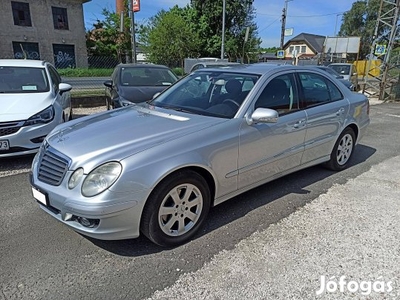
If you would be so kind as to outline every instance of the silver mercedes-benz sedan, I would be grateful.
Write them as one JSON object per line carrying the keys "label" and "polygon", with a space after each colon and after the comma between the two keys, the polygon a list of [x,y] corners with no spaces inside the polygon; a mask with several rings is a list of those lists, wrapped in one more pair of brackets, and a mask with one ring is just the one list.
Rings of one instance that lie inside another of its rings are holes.
{"label": "silver mercedes-benz sedan", "polygon": [[42,209],[63,223],[82,234],[99,239],[125,239],[138,237],[141,233],[157,244],[164,246],[175,246],[189,241],[205,221],[210,208],[250,189],[295,171],[322,163],[334,170],[341,170],[347,167],[355,146],[364,133],[369,122],[369,101],[364,95],[353,93],[333,77],[321,70],[285,65],[256,64],[234,66],[222,69],[202,69],[190,74],[148,102],[137,104],[74,120],[58,126],[47,136],[33,162],[30,177],[33,195]]}

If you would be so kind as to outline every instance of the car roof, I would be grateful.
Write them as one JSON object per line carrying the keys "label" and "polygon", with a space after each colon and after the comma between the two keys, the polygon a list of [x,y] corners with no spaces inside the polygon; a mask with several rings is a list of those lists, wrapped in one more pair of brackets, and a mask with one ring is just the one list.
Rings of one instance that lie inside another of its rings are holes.
{"label": "car roof", "polygon": [[301,67],[297,66],[294,66],[290,64],[284,64],[276,63],[278,64],[264,63],[255,63],[253,64],[238,64],[230,65],[223,69],[219,68],[214,68],[200,69],[195,71],[195,73],[205,71],[209,72],[210,71],[229,72],[233,73],[236,72],[261,75],[272,71],[287,70],[297,70]]}
{"label": "car roof", "polygon": [[210,66],[215,65],[219,66],[222,65],[220,66],[237,65],[241,63],[234,62],[218,61],[206,61],[202,62],[199,62],[193,65],[193,66],[200,65],[212,65]]}
{"label": "car roof", "polygon": [[330,75],[324,70],[317,67],[311,68],[308,66],[297,66],[295,65],[282,63],[282,64],[278,63],[274,64],[270,63],[255,63],[253,64],[246,64],[232,65],[225,68],[205,68],[194,71],[194,73],[207,72],[212,72],[237,73],[242,73],[252,75],[257,75],[261,76],[265,74],[271,73],[275,74],[282,71],[311,71],[320,74],[324,76]]}
{"label": "car roof", "polygon": [[144,64],[126,63],[122,63],[118,65],[117,66],[117,67],[122,68],[128,67],[131,68],[148,68],[146,69],[152,68],[156,68],[160,69],[161,68],[165,69],[169,69],[168,67],[164,65],[150,64]]}
{"label": "car roof", "polygon": [[0,65],[2,66],[6,66],[25,67],[41,67],[41,68],[45,66],[46,62],[41,60],[32,60],[26,59],[28,60],[22,59],[0,59]]}
{"label": "car roof", "polygon": [[354,64],[348,63],[332,63],[329,65],[352,65]]}

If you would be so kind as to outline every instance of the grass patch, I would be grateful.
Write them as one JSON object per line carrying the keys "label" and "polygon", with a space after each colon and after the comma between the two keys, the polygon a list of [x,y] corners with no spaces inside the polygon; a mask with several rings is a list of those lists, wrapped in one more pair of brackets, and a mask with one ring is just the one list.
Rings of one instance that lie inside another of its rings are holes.
{"label": "grass patch", "polygon": [[111,77],[111,75],[113,71],[113,69],[107,69],[77,68],[68,68],[64,69],[59,69],[57,70],[62,77]]}

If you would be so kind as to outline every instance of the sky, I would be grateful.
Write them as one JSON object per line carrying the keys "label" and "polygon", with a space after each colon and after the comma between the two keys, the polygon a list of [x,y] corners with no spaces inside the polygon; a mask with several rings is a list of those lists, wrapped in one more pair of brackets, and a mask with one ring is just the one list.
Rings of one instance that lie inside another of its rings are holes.
{"label": "sky", "polygon": [[[352,3],[356,1],[348,0],[336,0],[332,1],[320,0],[287,0],[287,8],[286,28],[293,28],[293,35],[285,38],[285,42],[301,33],[308,33],[326,36],[333,36],[339,31],[342,20],[343,13],[351,9]],[[258,35],[262,41],[261,47],[277,47],[280,45],[282,9],[285,7],[285,0],[254,0],[253,5],[256,11],[256,21],[258,28]],[[161,9],[168,10],[175,5],[183,7],[189,4],[190,0],[140,0],[140,6],[141,10],[135,13],[135,23],[141,24],[145,24],[149,18],[157,14]],[[97,19],[102,19],[102,9],[106,8],[111,11],[115,11],[115,0],[92,0],[83,5],[86,29],[90,29]],[[218,2],[223,0],[213,0]]]}

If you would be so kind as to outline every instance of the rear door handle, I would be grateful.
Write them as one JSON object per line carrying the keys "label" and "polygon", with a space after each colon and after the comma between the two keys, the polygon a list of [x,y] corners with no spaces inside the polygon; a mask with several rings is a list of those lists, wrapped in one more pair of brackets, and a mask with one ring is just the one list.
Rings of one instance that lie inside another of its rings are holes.
{"label": "rear door handle", "polygon": [[337,116],[339,116],[343,114],[345,110],[344,108],[340,108],[336,113]]}

